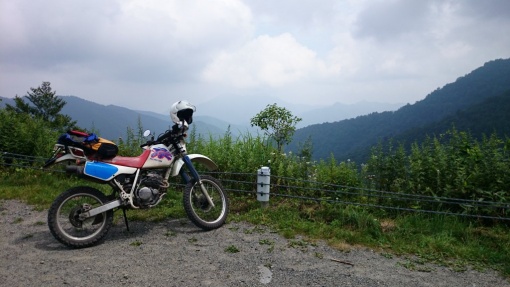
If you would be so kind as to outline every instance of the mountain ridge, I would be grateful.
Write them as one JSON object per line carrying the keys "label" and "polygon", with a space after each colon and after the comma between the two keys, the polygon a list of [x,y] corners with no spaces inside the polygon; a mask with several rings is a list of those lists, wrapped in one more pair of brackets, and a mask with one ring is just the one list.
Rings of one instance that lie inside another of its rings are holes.
{"label": "mountain ridge", "polygon": [[[366,151],[371,145],[375,145],[379,141],[397,137],[404,133],[408,133],[414,129],[425,128],[446,118],[481,103],[490,98],[500,96],[510,89],[510,59],[498,59],[486,63],[482,66],[459,78],[454,82],[437,89],[429,94],[422,100],[418,101],[414,104],[408,104],[392,112],[373,113],[334,123],[328,123],[310,126],[296,130],[292,142],[288,145],[286,150],[299,152],[299,144],[311,138],[314,147],[313,154],[315,159],[324,159],[333,154],[337,160],[353,159],[360,162],[366,161],[368,154],[359,151]],[[427,132],[428,128],[422,131]]]}
{"label": "mountain ridge", "polygon": [[[116,105],[103,105],[71,95],[65,95],[63,96],[58,96],[67,102],[60,113],[69,115],[73,120],[77,121],[77,125],[83,129],[95,131],[103,137],[114,140],[120,137],[125,138],[127,134],[128,127],[134,130],[138,130],[138,118],[144,129],[150,129],[156,132],[162,132],[169,128],[172,124],[168,115],[161,114],[150,111],[133,110]],[[200,106],[194,116],[194,126],[197,133],[207,138],[210,136],[217,137],[224,135],[229,130],[232,136],[236,137],[247,133],[254,134],[258,132],[258,128],[250,126],[248,118],[253,116],[260,111],[269,103],[260,102],[260,110],[251,107],[252,113],[242,112],[247,119],[244,123],[234,120],[232,116],[229,112],[223,112],[222,115],[229,115],[225,120],[209,115],[213,111],[219,112],[215,107]],[[357,104],[349,105],[336,103],[334,106],[321,108],[315,107],[315,109],[303,112],[318,115],[333,114],[331,110],[338,107],[338,117],[334,118],[330,116],[329,120],[336,121],[343,120],[347,116],[354,116],[358,113],[374,110],[384,110],[397,104],[392,104],[361,102]],[[3,101],[0,102],[0,108],[7,104],[14,105],[14,99],[0,97]],[[309,122],[313,121],[312,117],[307,117],[305,114],[304,118]],[[344,113],[343,110],[347,110],[351,113]],[[205,115],[200,114],[201,110]],[[222,101],[218,100],[216,102],[220,103]]]}
{"label": "mountain ridge", "polygon": [[[341,120],[341,108],[350,106],[340,104],[325,108],[311,107],[306,111],[302,105],[297,113],[291,109],[292,114],[299,116],[305,113],[322,115],[323,122],[311,124],[297,129],[291,143],[286,147],[286,151],[299,152],[299,146],[311,138],[313,148],[312,152],[314,159],[326,159],[333,155],[340,161],[350,159],[360,162],[366,161],[369,149],[381,140],[396,139],[409,142],[426,134],[437,134],[456,123],[463,123],[459,127],[479,133],[483,132],[491,134],[490,124],[506,134],[506,126],[510,127],[509,111],[510,92],[510,59],[496,59],[487,63],[450,83],[429,93],[425,98],[414,103],[404,105],[393,111],[389,105],[380,108],[387,111],[376,111],[372,108],[367,107],[371,112]],[[169,128],[171,124],[169,116],[147,111],[136,111],[114,105],[102,105],[73,96],[58,96],[63,98],[67,103],[62,110],[62,114],[67,114],[83,128],[96,131],[103,137],[115,140],[119,137],[125,137],[128,127],[135,131],[140,124],[156,133],[162,132]],[[245,122],[236,120],[232,110],[233,104],[228,105],[220,99],[198,107],[193,126],[198,134],[207,138],[221,136],[229,130],[233,136],[258,131]],[[258,101],[258,107],[251,102],[244,102],[246,109],[235,109],[236,112],[242,112],[246,120],[273,102],[274,97],[267,97]],[[338,114],[338,120],[325,118],[324,109],[329,109]],[[13,99],[1,98],[0,107],[8,103],[13,104]],[[210,115],[214,112],[221,114],[222,120]]]}

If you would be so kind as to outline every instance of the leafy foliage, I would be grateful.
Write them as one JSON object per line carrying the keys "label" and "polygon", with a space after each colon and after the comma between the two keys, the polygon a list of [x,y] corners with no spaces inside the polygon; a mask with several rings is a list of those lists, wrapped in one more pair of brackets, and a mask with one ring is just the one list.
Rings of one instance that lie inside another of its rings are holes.
{"label": "leafy foliage", "polygon": [[251,125],[256,126],[263,130],[267,136],[271,138],[276,142],[278,151],[282,151],[283,145],[288,144],[291,140],[296,128],[296,124],[302,119],[293,115],[290,111],[283,107],[279,107],[277,104],[267,105],[267,106],[264,110],[260,112],[251,119]]}
{"label": "leafy foliage", "polygon": [[8,105],[7,103],[6,108],[8,111],[12,111],[19,114],[27,114],[33,118],[40,119],[45,122],[49,123],[51,128],[58,129],[62,132],[75,127],[76,122],[72,120],[70,116],[61,114],[60,113],[66,102],[62,99],[55,96],[56,92],[51,90],[50,82],[43,82],[42,85],[36,88],[30,88],[31,92],[28,92],[26,98],[30,103],[25,102],[23,98],[16,96],[14,100],[15,102],[15,106]]}
{"label": "leafy foliage", "polygon": [[[412,144],[411,152],[407,156],[401,144],[397,148],[391,143],[385,146],[381,144],[373,148],[372,155],[366,166],[366,173],[372,175],[371,179],[376,190],[382,190],[440,197],[472,200],[480,202],[508,203],[510,199],[510,140],[498,138],[495,134],[478,140],[467,132],[460,132],[453,128],[446,133],[434,138],[429,137],[421,144],[416,143]],[[475,210],[469,205],[462,205],[463,210],[457,210],[457,212],[486,212],[483,210]],[[496,216],[505,216],[505,214],[490,214]],[[416,206],[416,208],[427,208],[427,206]]]}
{"label": "leafy foliage", "polygon": [[22,113],[18,113],[4,109],[0,109],[0,151],[32,156],[41,156],[46,157],[50,155],[53,146],[60,133],[49,126],[48,123],[39,118],[32,118],[30,115]]}
{"label": "leafy foliage", "polygon": [[57,98],[52,90],[49,82],[44,82],[40,87],[31,89],[26,98],[30,103],[25,102],[22,98],[16,96],[14,106],[7,104],[4,109],[0,109],[0,151],[6,151],[11,153],[32,156],[48,157],[56,140],[60,134],[70,128],[75,127],[75,123],[69,116],[60,114],[61,109],[66,103],[61,99]]}
{"label": "leafy foliage", "polygon": [[136,130],[129,127],[126,128],[126,139],[120,138],[118,139],[117,143],[119,150],[119,154],[125,156],[138,156],[141,152],[140,145],[146,142],[146,140],[143,136],[144,131],[142,123],[140,117],[138,119],[138,125]]}

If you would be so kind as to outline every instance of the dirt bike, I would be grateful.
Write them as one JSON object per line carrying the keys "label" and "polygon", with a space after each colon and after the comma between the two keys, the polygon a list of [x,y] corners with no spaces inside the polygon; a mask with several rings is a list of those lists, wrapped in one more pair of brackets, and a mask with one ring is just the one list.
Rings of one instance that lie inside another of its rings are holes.
{"label": "dirt bike", "polygon": [[[126,226],[129,231],[126,209],[146,209],[159,205],[169,186],[168,178],[180,176],[186,184],[183,194],[183,205],[188,218],[198,227],[204,230],[212,230],[220,227],[225,223],[229,210],[229,199],[219,180],[209,175],[199,175],[192,162],[203,164],[209,170],[214,170],[218,167],[211,159],[203,155],[187,153],[185,139],[188,127],[185,120],[182,125],[175,124],[171,129],[160,135],[156,140],[149,130],[144,133],[144,137],[151,137],[141,147],[144,151],[137,157],[114,156],[108,159],[102,159],[90,151],[90,146],[77,144],[73,141],[59,139],[51,158],[46,161],[44,168],[63,162],[72,162],[66,166],[66,172],[76,174],[92,181],[110,185],[113,193],[107,195],[95,188],[88,186],[73,187],[59,195],[52,204],[48,212],[48,226],[53,236],[62,243],[70,247],[80,248],[93,246],[104,239],[112,225],[114,210],[122,210]],[[66,134],[66,139],[88,135],[77,131]]]}

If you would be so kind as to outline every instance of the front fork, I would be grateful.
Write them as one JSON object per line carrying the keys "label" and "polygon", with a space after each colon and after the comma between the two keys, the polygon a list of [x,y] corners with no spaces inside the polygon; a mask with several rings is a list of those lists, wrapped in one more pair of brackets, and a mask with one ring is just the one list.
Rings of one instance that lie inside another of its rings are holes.
{"label": "front fork", "polygon": [[[195,182],[199,185],[202,192],[202,193],[207,200],[209,204],[211,207],[215,207],[215,206],[211,198],[202,182],[200,177],[193,164],[192,163],[190,158],[186,155],[182,158],[191,175]],[[191,181],[190,177],[185,173],[183,169],[181,169],[180,173],[182,178],[188,183]]]}

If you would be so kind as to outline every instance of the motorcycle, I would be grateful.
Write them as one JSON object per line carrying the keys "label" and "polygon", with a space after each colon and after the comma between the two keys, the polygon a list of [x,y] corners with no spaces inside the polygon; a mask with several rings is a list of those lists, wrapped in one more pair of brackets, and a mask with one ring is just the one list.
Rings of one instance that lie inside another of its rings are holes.
{"label": "motorcycle", "polygon": [[[187,154],[185,139],[189,124],[184,120],[179,124],[175,125],[155,139],[149,130],[144,133],[144,138],[151,138],[140,146],[143,150],[140,156],[134,157],[115,156],[109,159],[102,159],[90,154],[85,147],[59,140],[55,145],[52,157],[45,162],[44,168],[63,162],[71,162],[66,167],[66,172],[78,175],[92,181],[110,185],[113,193],[107,195],[92,186],[78,186],[61,193],[53,202],[48,212],[48,224],[51,234],[60,242],[70,247],[77,248],[90,247],[102,241],[112,226],[114,210],[122,210],[126,227],[129,231],[126,209],[148,209],[158,205],[169,188],[168,178],[180,176],[186,184],[184,189],[182,202],[186,213],[191,222],[200,228],[207,231],[221,227],[226,221],[229,210],[229,199],[220,181],[211,175],[199,175],[193,162],[202,164],[209,170],[217,170],[217,166],[209,157],[199,154]],[[67,137],[84,136],[79,132],[70,132]]]}

